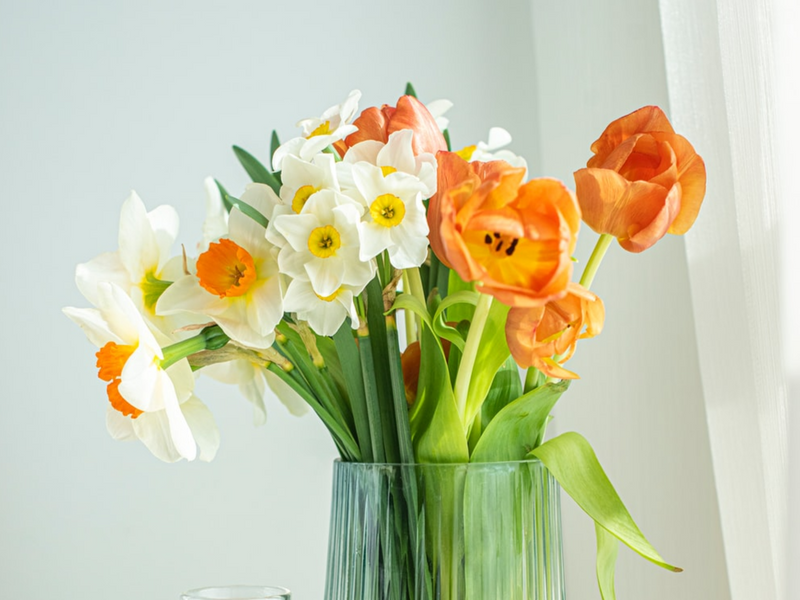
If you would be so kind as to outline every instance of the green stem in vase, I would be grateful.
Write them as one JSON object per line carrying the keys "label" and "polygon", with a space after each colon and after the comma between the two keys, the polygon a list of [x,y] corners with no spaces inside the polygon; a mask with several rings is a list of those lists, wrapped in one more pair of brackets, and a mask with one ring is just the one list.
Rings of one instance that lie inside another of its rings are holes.
{"label": "green stem in vase", "polygon": [[589,289],[606,252],[615,237],[609,234],[602,234],[598,240],[581,277],[580,283],[584,288]]}
{"label": "green stem in vase", "polygon": [[466,423],[467,399],[470,382],[481,339],[493,300],[492,296],[481,293],[476,306],[459,367],[454,389],[455,403],[465,431],[471,423]]}

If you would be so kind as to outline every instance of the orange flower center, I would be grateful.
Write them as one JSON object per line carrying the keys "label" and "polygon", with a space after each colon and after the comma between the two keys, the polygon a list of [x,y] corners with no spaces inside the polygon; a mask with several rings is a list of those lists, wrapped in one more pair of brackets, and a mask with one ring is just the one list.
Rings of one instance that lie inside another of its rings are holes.
{"label": "orange flower center", "polygon": [[256,270],[252,256],[245,249],[228,239],[222,239],[218,242],[210,244],[209,249],[200,256],[197,261],[197,275],[201,286],[212,294],[217,294],[220,298],[241,296],[246,293],[256,279]]}
{"label": "orange flower center", "polygon": [[144,412],[129,404],[121,395],[118,389],[121,382],[120,378],[125,363],[134,351],[136,347],[128,345],[119,345],[114,342],[109,342],[96,353],[99,379],[109,382],[107,389],[107,394],[112,407],[124,415],[135,419]]}

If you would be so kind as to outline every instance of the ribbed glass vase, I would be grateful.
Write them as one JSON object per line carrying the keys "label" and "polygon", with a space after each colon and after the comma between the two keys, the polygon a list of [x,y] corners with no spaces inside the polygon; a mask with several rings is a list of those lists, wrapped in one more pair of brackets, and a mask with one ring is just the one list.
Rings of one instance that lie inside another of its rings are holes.
{"label": "ribbed glass vase", "polygon": [[497,463],[388,465],[384,464],[336,462],[334,466],[332,504],[325,600],[564,600],[559,485],[538,460]]}

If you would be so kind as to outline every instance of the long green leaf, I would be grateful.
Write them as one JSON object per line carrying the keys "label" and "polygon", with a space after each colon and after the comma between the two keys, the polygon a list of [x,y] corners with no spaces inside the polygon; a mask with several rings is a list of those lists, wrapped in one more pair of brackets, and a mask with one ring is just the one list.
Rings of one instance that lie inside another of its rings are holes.
{"label": "long green leaf", "polygon": [[599,589],[601,594],[602,600],[616,600],[614,579],[616,562],[619,548],[619,540],[603,528],[600,524],[595,523],[597,543],[596,571]]}
{"label": "long green leaf", "polygon": [[549,383],[521,397],[504,407],[489,423],[477,444],[471,458],[471,462],[493,462],[523,460],[535,446],[540,432],[553,407],[569,385],[568,380],[557,383]]}
{"label": "long green leaf", "polygon": [[233,150],[237,158],[253,182],[266,184],[270,186],[277,195],[280,191],[280,185],[278,181],[266,167],[265,167],[251,154],[242,148],[234,145]]}
{"label": "long green leaf", "polygon": [[532,451],[530,455],[539,458],[577,504],[599,525],[644,558],[665,569],[677,572],[683,570],[665,562],[644,536],[625,507],[602,468],[593,450],[587,440],[575,432],[568,432],[546,442]]}
{"label": "long green leaf", "polygon": [[411,82],[407,82],[405,90],[405,95],[409,95],[415,97],[416,99],[417,95],[415,89]]}
{"label": "long green leaf", "polygon": [[388,312],[390,313],[399,309],[403,309],[411,312],[420,317],[425,325],[431,330],[433,330],[433,322],[431,316],[423,302],[418,299],[410,293],[404,293],[397,296],[392,306]]}
{"label": "long green leaf", "polygon": [[333,337],[334,344],[339,357],[339,361],[353,415],[358,443],[364,462],[373,462],[373,457],[368,414],[361,368],[361,362],[358,347],[352,334],[349,323],[345,321]]}
{"label": "long green leaf", "polygon": [[270,154],[270,163],[276,151],[280,145],[280,141],[276,130],[273,130],[271,135]]}
{"label": "long green leaf", "polygon": [[439,306],[432,320],[435,333],[441,338],[446,339],[458,347],[462,352],[465,346],[465,340],[456,328],[446,324],[445,319],[445,310],[458,304],[465,304],[476,305],[478,300],[479,294],[475,292],[463,290],[455,293],[445,298]]}
{"label": "long green leaf", "polygon": [[228,192],[224,186],[217,180],[215,178],[215,182],[219,191],[225,208],[227,212],[231,212],[230,211],[234,205],[231,199],[236,200]]}
{"label": "long green leaf", "polygon": [[[460,277],[457,272],[449,269],[448,295],[452,296],[461,291],[468,291],[475,292],[475,287],[474,283],[469,282],[464,282]],[[458,322],[466,320],[471,321],[474,314],[474,305],[464,304],[451,307],[447,314],[448,320]]]}

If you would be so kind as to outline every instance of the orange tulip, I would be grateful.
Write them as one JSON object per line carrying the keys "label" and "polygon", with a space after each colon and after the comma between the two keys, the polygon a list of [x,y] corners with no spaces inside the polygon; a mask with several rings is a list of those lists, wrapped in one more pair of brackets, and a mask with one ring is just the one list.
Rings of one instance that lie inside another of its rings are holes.
{"label": "orange tulip", "polygon": [[548,376],[563,379],[575,379],[579,376],[561,366],[573,355],[578,340],[595,336],[601,332],[604,320],[604,307],[600,298],[576,283],[571,283],[565,296],[541,307],[527,308],[512,308],[508,313],[506,325],[506,338],[512,355],[519,366],[524,368],[535,367]]}
{"label": "orange tulip", "polygon": [[655,106],[646,106],[611,123],[591,148],[594,155],[587,163],[587,167],[575,172],[576,191],[584,220],[595,232],[614,235],[623,248],[632,252],[640,252],[652,246],[667,233],[683,234],[691,227],[698,213],[705,193],[706,175],[704,162],[687,140],[675,132],[661,109]]}
{"label": "orange tulip", "polygon": [[428,210],[429,236],[433,251],[444,264],[457,271],[463,280],[480,282],[482,291],[510,306],[539,306],[564,294],[572,273],[572,256],[580,223],[580,213],[574,194],[559,181],[548,178],[540,178],[521,184],[525,169],[513,167],[504,161],[468,163],[455,153],[441,152],[437,154],[438,168],[437,192],[430,201]]}
{"label": "orange tulip", "polygon": [[[401,363],[406,399],[409,406],[413,405],[416,399],[419,381],[419,374],[421,362],[421,349],[419,341],[415,341],[407,346],[401,355]],[[449,354],[451,345],[449,341],[442,338],[441,341],[445,359],[449,359]]]}
{"label": "orange tulip", "polygon": [[398,100],[396,108],[385,104],[380,108],[374,107],[366,108],[353,123],[359,130],[334,145],[336,149],[342,157],[347,149],[360,142],[367,140],[376,140],[386,144],[390,135],[396,131],[411,129],[414,133],[412,144],[414,154],[429,153],[435,154],[438,150],[447,150],[446,142],[433,117],[425,106],[413,96],[405,95]]}

